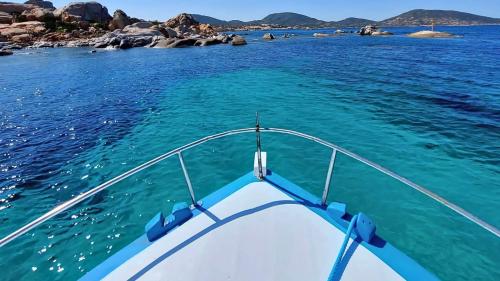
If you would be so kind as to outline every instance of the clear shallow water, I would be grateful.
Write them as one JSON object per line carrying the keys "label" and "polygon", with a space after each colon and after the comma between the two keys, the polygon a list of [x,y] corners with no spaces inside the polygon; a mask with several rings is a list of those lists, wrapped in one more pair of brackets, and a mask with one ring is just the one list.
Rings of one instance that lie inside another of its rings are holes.
{"label": "clear shallow water", "polygon": [[[500,57],[500,27],[456,27],[441,29],[461,34],[463,38],[436,40],[420,40],[400,36],[415,29],[394,29],[396,36],[380,38],[349,36],[317,39],[310,36],[314,31],[294,31],[296,38],[263,43],[258,32],[247,34],[249,45],[239,48],[224,46],[168,50],[133,49],[126,51],[90,53],[85,49],[57,49],[26,52],[0,60],[0,236],[5,235],[63,201],[170,149],[206,135],[229,129],[252,126],[255,112],[259,111],[265,126],[290,128],[324,138],[390,168],[458,204],[494,225],[500,228],[499,203],[500,72],[497,65]],[[76,279],[140,235],[144,225],[158,210],[169,211],[174,202],[189,200],[177,159],[173,158],[121,183],[49,222],[0,251],[0,264],[7,280]],[[330,200],[346,201],[351,212],[364,211],[375,219],[380,234],[444,280],[500,280],[500,241],[413,191],[345,157],[339,157]],[[202,197],[251,169],[255,136],[247,135],[213,142],[186,153],[185,157],[197,194]],[[330,154],[329,150],[289,137],[263,135],[263,147],[269,154],[269,168],[320,196]]]}

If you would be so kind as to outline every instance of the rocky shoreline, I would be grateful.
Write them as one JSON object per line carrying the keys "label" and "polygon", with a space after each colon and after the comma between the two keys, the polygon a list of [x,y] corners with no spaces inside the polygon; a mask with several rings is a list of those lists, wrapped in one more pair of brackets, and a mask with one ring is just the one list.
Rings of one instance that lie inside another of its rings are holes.
{"label": "rocky shoreline", "polygon": [[113,16],[109,15],[107,8],[96,2],[75,2],[56,10],[50,1],[36,0],[30,0],[23,4],[0,2],[0,56],[13,54],[12,50],[27,48],[80,47],[90,47],[108,49],[125,49],[137,47],[172,48],[191,46],[205,46],[217,44],[230,44],[236,46],[247,44],[242,36],[223,34],[218,34],[210,24],[201,24],[188,14],[181,14],[163,23],[143,21],[139,19],[131,18],[124,12],[120,10],[115,11]]}
{"label": "rocky shoreline", "polygon": [[[162,23],[157,21],[147,21],[129,17],[123,10],[116,10],[111,17],[106,7],[96,2],[74,2],[56,10],[51,2],[42,0],[29,0],[23,4],[6,2],[0,2],[0,56],[12,55],[14,50],[26,48],[85,47],[100,49],[126,49],[138,47],[163,48],[176,48],[192,46],[206,46],[218,44],[228,44],[234,46],[247,45],[246,39],[241,36],[219,32],[209,24],[198,23],[192,15],[183,13]],[[382,30],[374,25],[368,25],[363,27],[356,33],[362,36],[385,36],[393,34]],[[451,37],[451,34],[445,33],[423,31],[408,35],[416,38],[429,37],[436,38]],[[312,37],[327,37],[349,33],[339,29],[334,34],[314,33]],[[271,33],[265,33],[263,39],[268,41],[277,38]],[[281,37],[288,38],[293,35],[286,34]]]}

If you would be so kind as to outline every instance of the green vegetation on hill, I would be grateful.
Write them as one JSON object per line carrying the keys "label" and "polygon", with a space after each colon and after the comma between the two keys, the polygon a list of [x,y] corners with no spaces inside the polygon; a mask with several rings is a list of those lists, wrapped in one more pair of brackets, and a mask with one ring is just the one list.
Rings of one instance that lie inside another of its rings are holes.
{"label": "green vegetation on hill", "polygon": [[351,17],[350,17],[343,20],[331,23],[335,23],[336,26],[341,27],[359,27],[377,23],[378,22],[366,19]]}
{"label": "green vegetation on hill", "polygon": [[463,12],[448,10],[433,10],[415,9],[391,18],[384,20],[379,23],[380,25],[393,26],[425,25],[429,25],[434,22],[437,25],[462,25],[485,24],[500,24],[500,19],[487,17]]}
{"label": "green vegetation on hill", "polygon": [[297,25],[306,26],[318,26],[323,25],[328,22],[326,22],[300,14],[288,12],[278,13],[271,14],[267,16],[258,22],[265,24],[272,24],[286,26],[293,26]]}

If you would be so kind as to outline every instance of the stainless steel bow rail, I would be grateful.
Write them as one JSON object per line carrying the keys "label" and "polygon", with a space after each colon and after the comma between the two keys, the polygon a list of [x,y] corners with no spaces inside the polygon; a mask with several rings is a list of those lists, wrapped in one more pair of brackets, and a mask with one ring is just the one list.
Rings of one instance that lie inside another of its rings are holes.
{"label": "stainless steel bow rail", "polygon": [[[493,234],[497,237],[500,237],[500,231],[494,226],[489,224],[476,216],[427,189],[367,159],[334,144],[310,135],[291,130],[276,128],[261,128],[257,122],[256,128],[246,128],[231,130],[205,137],[170,151],[157,157],[134,168],[69,200],[57,206],[48,212],[10,234],[0,240],[0,247],[5,245],[41,224],[59,214],[115,184],[170,157],[174,155],[178,155],[179,159],[185,178],[193,204],[197,205],[194,191],[192,187],[188,172],[182,156],[182,152],[202,144],[209,141],[233,135],[255,132],[257,134],[258,150],[260,150],[260,133],[277,133],[291,135],[310,140],[332,149],[332,153],[326,178],[325,185],[322,197],[322,204],[325,205],[328,195],[336,157],[337,153],[341,153],[365,164],[393,178],[427,196],[457,213],[477,225]],[[262,164],[259,160],[259,176],[262,175]]]}

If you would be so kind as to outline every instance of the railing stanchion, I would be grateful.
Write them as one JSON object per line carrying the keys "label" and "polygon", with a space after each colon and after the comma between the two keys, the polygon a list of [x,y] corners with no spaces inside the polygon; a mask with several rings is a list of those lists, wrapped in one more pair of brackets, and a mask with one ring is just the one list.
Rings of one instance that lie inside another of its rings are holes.
{"label": "railing stanchion", "polygon": [[331,178],[333,171],[336,155],[337,150],[335,149],[333,149],[330,161],[326,179],[325,184],[324,190],[323,192],[321,204],[324,205],[326,205],[328,195],[330,186]]}
{"label": "railing stanchion", "polygon": [[179,152],[178,155],[180,163],[182,168],[186,183],[188,187],[190,194],[191,199],[193,204],[193,206],[197,206],[198,204],[195,197],[194,190],[193,190],[189,175],[183,159],[182,152]]}
{"label": "railing stanchion", "polygon": [[262,164],[261,147],[260,130],[260,126],[259,115],[260,114],[256,113],[256,142],[257,148],[258,168],[258,176],[259,180],[263,180],[264,179],[263,172]]}

